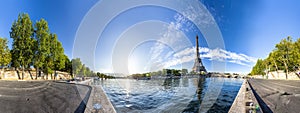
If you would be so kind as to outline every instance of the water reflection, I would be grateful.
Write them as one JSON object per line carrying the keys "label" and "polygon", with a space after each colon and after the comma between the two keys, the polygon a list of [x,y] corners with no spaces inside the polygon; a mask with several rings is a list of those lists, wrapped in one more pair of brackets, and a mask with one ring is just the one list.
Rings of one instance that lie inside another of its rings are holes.
{"label": "water reflection", "polygon": [[170,89],[175,87],[179,87],[180,83],[180,78],[166,78],[164,81],[163,85],[165,89]]}
{"label": "water reflection", "polygon": [[197,81],[198,81],[197,84],[198,88],[197,86],[196,96],[197,94],[197,99],[192,99],[194,100],[190,101],[186,108],[182,111],[185,112],[198,112],[199,110],[202,98],[203,90],[205,86],[205,79],[207,78],[203,77],[199,77]]}
{"label": "water reflection", "polygon": [[[119,79],[99,81],[96,84],[102,85],[105,91],[109,97],[117,111],[118,112],[200,112],[219,112],[227,112],[229,109],[237,93],[242,82],[242,80],[235,79],[219,78],[208,78],[200,77],[198,78],[175,78],[161,79],[143,80],[123,79]],[[219,91],[214,91],[218,88],[220,88]],[[216,98],[215,100],[210,98]],[[212,94],[217,93],[219,94]]]}

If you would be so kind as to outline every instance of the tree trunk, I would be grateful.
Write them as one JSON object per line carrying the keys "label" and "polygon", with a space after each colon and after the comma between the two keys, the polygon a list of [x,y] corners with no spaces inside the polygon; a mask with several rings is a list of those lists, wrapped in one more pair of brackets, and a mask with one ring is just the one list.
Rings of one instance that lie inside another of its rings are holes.
{"label": "tree trunk", "polygon": [[22,65],[22,78],[21,78],[23,81],[24,77],[24,73],[25,75],[24,71],[24,67]]}
{"label": "tree trunk", "polygon": [[279,75],[277,63],[276,64],[275,60],[273,60],[276,70],[277,76],[279,79]]}
{"label": "tree trunk", "polygon": [[15,68],[15,70],[17,73],[18,79],[21,79],[19,72],[17,68]]}
{"label": "tree trunk", "polygon": [[297,76],[300,80],[300,75],[296,72],[294,72]]}
{"label": "tree trunk", "polygon": [[286,79],[288,79],[288,67],[286,62],[284,60],[284,64],[286,71],[285,75],[286,73]]}
{"label": "tree trunk", "polygon": [[273,60],[276,70],[277,74],[278,72],[278,67],[276,62],[274,61]]}
{"label": "tree trunk", "polygon": [[51,80],[53,80],[53,74],[51,72],[50,76],[51,74]]}
{"label": "tree trunk", "polygon": [[5,70],[3,66],[2,71],[2,72],[0,76],[2,76],[0,78],[3,79],[4,79],[5,74]]}
{"label": "tree trunk", "polygon": [[33,80],[33,77],[31,73],[30,69],[28,69],[29,75],[30,73],[31,80]]}
{"label": "tree trunk", "polygon": [[56,80],[56,70],[54,70],[54,80]]}
{"label": "tree trunk", "polygon": [[265,65],[265,67],[267,71],[265,74],[266,74],[267,78],[269,78],[268,75],[269,72],[268,65]]}
{"label": "tree trunk", "polygon": [[39,72],[38,74],[39,70],[39,68],[37,66],[36,71],[36,75],[35,80],[37,80],[38,76]]}
{"label": "tree trunk", "polygon": [[45,74],[43,72],[42,79],[45,80]]}

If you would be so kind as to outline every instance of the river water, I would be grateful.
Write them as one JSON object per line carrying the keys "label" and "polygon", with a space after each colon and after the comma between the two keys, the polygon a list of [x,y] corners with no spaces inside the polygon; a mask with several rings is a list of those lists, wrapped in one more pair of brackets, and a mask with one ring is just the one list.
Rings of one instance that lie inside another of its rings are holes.
{"label": "river water", "polygon": [[139,112],[151,112],[155,113],[162,112],[167,112],[178,113],[182,112],[193,113],[201,112],[218,113],[228,112],[238,92],[243,81],[243,79],[229,78],[180,78],[175,79],[157,79],[145,80],[123,79],[114,79],[95,81],[96,84],[101,85],[114,106],[117,112],[126,113],[130,112],[134,113]]}

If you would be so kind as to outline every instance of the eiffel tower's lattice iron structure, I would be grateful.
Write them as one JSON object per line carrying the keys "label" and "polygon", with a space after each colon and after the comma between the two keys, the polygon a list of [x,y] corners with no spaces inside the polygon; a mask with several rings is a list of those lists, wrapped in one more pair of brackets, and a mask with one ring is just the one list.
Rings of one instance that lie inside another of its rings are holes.
{"label": "eiffel tower's lattice iron structure", "polygon": [[193,72],[198,73],[207,73],[207,72],[203,64],[202,63],[202,59],[201,61],[199,50],[198,35],[196,37],[196,56],[194,64],[194,67],[192,69]]}

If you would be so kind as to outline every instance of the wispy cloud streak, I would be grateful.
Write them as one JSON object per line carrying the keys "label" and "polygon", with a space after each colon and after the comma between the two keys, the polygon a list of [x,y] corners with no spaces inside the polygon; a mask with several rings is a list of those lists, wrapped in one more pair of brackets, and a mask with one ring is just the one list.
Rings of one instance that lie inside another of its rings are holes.
{"label": "wispy cloud streak", "polygon": [[[240,65],[246,66],[250,66],[251,63],[255,63],[257,59],[253,57],[245,55],[246,54],[232,52],[217,48],[216,49],[212,49],[205,47],[199,47],[200,56],[202,59],[215,60],[215,61],[228,62]],[[176,65],[180,64],[194,61],[196,53],[195,48],[193,47],[189,48],[187,48],[181,51],[177,52],[173,54],[169,61],[166,61],[163,63],[165,67],[173,66]]]}

